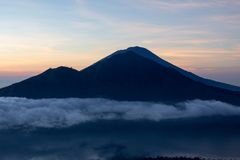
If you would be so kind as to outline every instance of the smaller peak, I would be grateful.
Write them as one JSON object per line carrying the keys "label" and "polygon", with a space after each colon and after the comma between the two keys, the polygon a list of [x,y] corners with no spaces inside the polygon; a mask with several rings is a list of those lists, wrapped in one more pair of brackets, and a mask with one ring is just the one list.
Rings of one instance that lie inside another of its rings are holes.
{"label": "smaller peak", "polygon": [[72,67],[60,66],[54,69],[57,70],[73,70],[73,68]]}
{"label": "smaller peak", "polygon": [[61,66],[55,69],[55,70],[63,72],[77,72],[79,71],[71,67]]}
{"label": "smaller peak", "polygon": [[71,67],[61,66],[60,66],[56,68],[50,68],[43,73],[48,73],[63,72],[77,72],[79,71]]}

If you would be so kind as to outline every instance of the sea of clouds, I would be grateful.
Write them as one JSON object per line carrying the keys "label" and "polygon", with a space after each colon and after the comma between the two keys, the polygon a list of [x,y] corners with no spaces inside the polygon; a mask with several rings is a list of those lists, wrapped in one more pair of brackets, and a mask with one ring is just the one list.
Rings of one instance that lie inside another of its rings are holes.
{"label": "sea of clouds", "polygon": [[164,119],[185,118],[216,115],[240,115],[240,107],[235,106],[225,103],[213,100],[211,101],[195,100],[179,103],[175,105],[168,105],[160,103],[139,102],[117,101],[106,99],[82,99],[78,98],[58,99],[41,99],[37,100],[22,98],[0,98],[0,129],[6,129],[20,126],[31,127],[40,127],[53,128],[68,127],[82,123],[91,121],[104,120],[115,120],[119,119],[128,120],[146,120],[159,121]]}

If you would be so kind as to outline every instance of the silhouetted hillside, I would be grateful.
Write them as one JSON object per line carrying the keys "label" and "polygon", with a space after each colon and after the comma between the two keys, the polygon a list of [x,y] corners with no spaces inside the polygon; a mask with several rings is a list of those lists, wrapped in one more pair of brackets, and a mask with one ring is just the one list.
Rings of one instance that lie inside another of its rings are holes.
{"label": "silhouetted hillside", "polygon": [[240,88],[204,79],[181,69],[163,60],[144,48],[137,47],[133,47],[128,49],[118,51],[81,71],[78,71],[71,68],[61,67],[54,69],[50,69],[39,75],[7,87],[0,90],[0,96],[36,98],[65,98],[69,97],[90,98],[106,98],[118,100],[141,101],[157,101],[167,103],[172,103],[195,99],[210,100],[217,100],[237,105],[240,105],[240,92],[236,91]]}

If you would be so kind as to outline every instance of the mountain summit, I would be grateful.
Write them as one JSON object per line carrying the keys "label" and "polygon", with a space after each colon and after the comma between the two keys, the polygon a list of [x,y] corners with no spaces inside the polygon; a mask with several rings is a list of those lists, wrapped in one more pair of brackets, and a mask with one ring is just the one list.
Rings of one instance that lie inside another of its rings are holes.
{"label": "mountain summit", "polygon": [[106,98],[118,100],[139,101],[157,101],[165,103],[174,103],[192,99],[217,100],[233,104],[240,105],[240,88],[235,86],[230,85],[202,78],[190,72],[188,72],[160,58],[145,48],[137,47],[131,47],[127,49],[117,51],[92,65],[80,71],[65,67],[61,67],[54,69],[49,69],[41,74],[10,86],[0,89],[0,96],[35,98],[66,98],[70,97],[89,98]]}

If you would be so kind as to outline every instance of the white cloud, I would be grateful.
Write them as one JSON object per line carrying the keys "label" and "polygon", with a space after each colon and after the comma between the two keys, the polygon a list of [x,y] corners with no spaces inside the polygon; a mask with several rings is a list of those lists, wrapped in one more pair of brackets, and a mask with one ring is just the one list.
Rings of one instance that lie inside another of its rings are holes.
{"label": "white cloud", "polygon": [[215,101],[207,101],[197,100],[189,101],[173,105],[167,105],[159,103],[137,102],[132,102],[122,101],[122,102],[105,99],[80,99],[76,98],[62,99],[44,99],[36,100],[21,98],[0,98],[0,129],[10,128],[22,126],[29,127],[45,127],[49,128],[60,127],[68,127],[89,121],[104,120],[114,120],[118,119],[129,120],[141,120],[143,119],[155,121],[159,121],[165,119],[186,118],[193,117],[217,115],[240,115],[240,108],[226,103]]}

